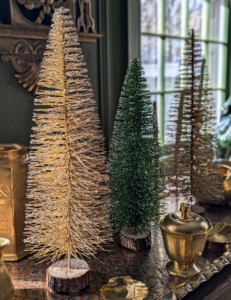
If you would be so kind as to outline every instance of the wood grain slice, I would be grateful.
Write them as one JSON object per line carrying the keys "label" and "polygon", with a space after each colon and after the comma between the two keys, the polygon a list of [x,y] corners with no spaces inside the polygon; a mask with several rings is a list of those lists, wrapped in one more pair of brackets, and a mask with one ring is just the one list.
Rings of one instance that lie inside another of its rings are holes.
{"label": "wood grain slice", "polygon": [[132,228],[122,229],[119,235],[119,240],[118,238],[119,244],[120,244],[124,247],[131,250],[138,251],[148,249],[150,249],[151,245],[151,233],[149,229],[145,229],[140,233],[135,235],[134,233],[134,229]]}
{"label": "wood grain slice", "polygon": [[63,293],[65,294],[76,293],[87,286],[89,283],[89,279],[90,269],[88,265],[84,260],[70,259],[70,264],[69,269],[67,265],[67,260],[61,260],[53,264],[48,268],[46,272],[47,286],[57,293]]}

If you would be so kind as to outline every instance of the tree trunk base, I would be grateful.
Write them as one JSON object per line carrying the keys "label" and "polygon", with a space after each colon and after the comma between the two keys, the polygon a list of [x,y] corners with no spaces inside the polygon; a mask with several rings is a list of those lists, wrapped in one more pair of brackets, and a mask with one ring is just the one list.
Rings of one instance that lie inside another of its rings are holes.
{"label": "tree trunk base", "polygon": [[143,250],[150,249],[151,245],[151,233],[149,229],[144,229],[143,232],[140,233],[136,235],[135,236],[133,228],[126,228],[128,229],[124,229],[120,232],[118,240],[119,244],[126,248],[131,250],[138,251]]}
{"label": "tree trunk base", "polygon": [[69,269],[67,265],[68,260],[66,259],[64,260],[60,260],[53,264],[47,269],[46,274],[47,286],[57,293],[62,293],[67,294],[80,292],[79,291],[89,285],[89,279],[90,269],[88,265],[84,260],[70,259],[70,264]]}

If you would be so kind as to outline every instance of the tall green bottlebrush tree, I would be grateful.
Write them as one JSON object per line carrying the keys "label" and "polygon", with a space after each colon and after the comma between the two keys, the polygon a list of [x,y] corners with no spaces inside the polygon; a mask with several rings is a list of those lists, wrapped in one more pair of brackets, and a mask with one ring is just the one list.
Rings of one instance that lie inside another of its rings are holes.
{"label": "tall green bottlebrush tree", "polygon": [[160,205],[160,201],[159,194],[162,190],[161,171],[161,165],[159,161],[161,155],[161,151],[158,139],[158,130],[155,113],[153,110],[146,86],[146,80],[143,76],[143,71],[139,59],[134,59],[129,66],[127,72],[119,103],[109,155],[109,168],[111,176],[109,184],[111,189],[111,220],[115,231],[119,231],[126,228],[134,228],[134,234],[141,233],[143,229],[150,226],[150,222],[154,219],[159,217]]}

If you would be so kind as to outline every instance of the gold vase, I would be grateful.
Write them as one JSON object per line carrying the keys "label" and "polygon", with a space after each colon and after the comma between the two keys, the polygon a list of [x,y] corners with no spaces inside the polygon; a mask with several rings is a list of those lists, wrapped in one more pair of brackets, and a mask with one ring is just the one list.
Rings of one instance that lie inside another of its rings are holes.
{"label": "gold vase", "polygon": [[25,216],[25,204],[27,203],[26,194],[26,188],[28,165],[28,145],[12,143],[5,144],[0,143],[0,237],[8,238],[12,244],[4,251],[4,255],[3,257],[4,261],[15,261],[20,259],[29,253],[24,250],[25,246],[23,240],[23,236]]}
{"label": "gold vase", "polygon": [[4,264],[3,257],[3,252],[5,248],[6,247],[10,245],[10,240],[5,238],[0,238],[0,299],[3,300],[10,300],[12,297],[14,293],[14,287],[9,274]]}

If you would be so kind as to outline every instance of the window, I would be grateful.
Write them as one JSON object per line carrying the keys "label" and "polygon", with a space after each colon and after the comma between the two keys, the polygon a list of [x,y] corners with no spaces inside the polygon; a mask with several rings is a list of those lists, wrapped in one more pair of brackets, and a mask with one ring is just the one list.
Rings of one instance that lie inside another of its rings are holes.
{"label": "window", "polygon": [[202,49],[202,53],[206,60],[210,79],[210,83],[214,96],[217,115],[217,121],[219,117],[220,108],[226,97],[226,84],[227,54],[228,34],[229,0],[140,0],[141,10],[141,60],[145,73],[152,100],[156,102],[157,111],[161,142],[164,143],[166,122],[168,117],[169,105],[174,93],[174,89],[175,79],[178,73],[180,59],[190,29],[194,29],[196,34],[201,43]]}

